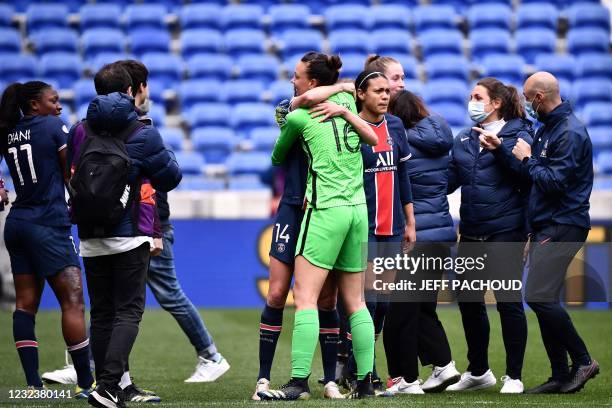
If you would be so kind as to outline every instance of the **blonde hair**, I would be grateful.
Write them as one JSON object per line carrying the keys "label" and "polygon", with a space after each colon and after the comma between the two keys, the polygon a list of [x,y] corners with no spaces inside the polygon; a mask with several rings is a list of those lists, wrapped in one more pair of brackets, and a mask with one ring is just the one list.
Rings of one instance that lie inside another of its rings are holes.
{"label": "blonde hair", "polygon": [[399,63],[399,61],[394,58],[390,57],[383,57],[377,54],[372,54],[366,58],[364,66],[364,70],[369,71],[378,71],[385,72],[390,64],[395,63]]}

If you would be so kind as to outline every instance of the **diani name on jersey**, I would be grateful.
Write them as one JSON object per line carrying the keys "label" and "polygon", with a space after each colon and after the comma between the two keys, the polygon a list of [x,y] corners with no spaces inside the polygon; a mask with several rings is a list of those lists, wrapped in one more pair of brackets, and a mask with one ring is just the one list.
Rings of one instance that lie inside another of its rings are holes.
{"label": "diani name on jersey", "polygon": [[26,129],[25,131],[16,131],[13,133],[9,133],[8,136],[8,143],[9,145],[21,142],[22,141],[29,141],[30,139],[30,129]]}

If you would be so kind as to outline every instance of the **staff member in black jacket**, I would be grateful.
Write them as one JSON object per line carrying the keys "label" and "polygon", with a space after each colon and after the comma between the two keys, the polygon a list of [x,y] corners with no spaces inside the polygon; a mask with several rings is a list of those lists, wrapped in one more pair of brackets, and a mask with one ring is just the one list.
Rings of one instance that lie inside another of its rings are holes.
{"label": "staff member in black jacket", "polygon": [[[519,162],[498,160],[498,151],[489,152],[480,142],[480,134],[493,135],[510,151],[519,140],[526,140],[525,144],[531,143],[532,133],[530,125],[526,119],[520,96],[515,87],[505,85],[497,79],[488,77],[480,80],[471,92],[468,108],[471,119],[478,125],[461,132],[455,139],[449,171],[449,193],[461,186],[460,233],[459,256],[476,258],[487,254],[485,271],[467,271],[458,277],[467,280],[479,280],[498,279],[502,280],[521,279],[523,270],[522,251],[527,235],[525,228],[526,187],[519,176],[520,169]],[[469,366],[459,382],[448,387],[446,391],[463,391],[487,388],[496,384],[496,379],[489,367],[488,360],[488,348],[490,331],[483,291],[459,292],[458,299],[468,350]],[[502,376],[503,386],[500,393],[520,393],[524,391],[521,375],[527,337],[527,324],[520,295],[496,290],[497,309],[500,314],[502,332],[506,354],[506,375]]]}
{"label": "staff member in black jacket", "polygon": [[[528,217],[533,231],[533,242],[530,254],[529,276],[526,287],[526,297],[529,305],[537,315],[542,337],[552,367],[552,377],[541,385],[526,392],[531,393],[572,393],[581,390],[587,381],[599,374],[599,364],[591,358],[583,341],[577,332],[569,316],[559,302],[559,295],[565,279],[567,267],[586,239],[590,228],[589,203],[593,180],[592,145],[585,126],[576,118],[569,102],[561,100],[557,78],[546,72],[538,72],[529,77],[523,87],[526,100],[526,109],[530,115],[542,122],[542,126],[538,131],[532,148],[520,139],[512,150],[513,156],[521,162],[521,169],[532,181],[529,203]],[[571,372],[568,366],[567,353],[573,362]]]}

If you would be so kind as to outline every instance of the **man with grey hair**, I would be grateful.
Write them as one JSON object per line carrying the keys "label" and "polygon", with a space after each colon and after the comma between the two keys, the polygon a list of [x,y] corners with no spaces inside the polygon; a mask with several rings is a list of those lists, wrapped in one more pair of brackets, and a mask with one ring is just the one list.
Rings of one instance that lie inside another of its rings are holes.
{"label": "man with grey hair", "polygon": [[[522,171],[532,184],[529,200],[528,217],[532,229],[529,274],[526,286],[526,300],[537,316],[543,341],[551,364],[552,376],[544,383],[525,392],[534,394],[543,393],[573,393],[582,389],[588,380],[593,378],[600,372],[598,363],[591,359],[585,344],[577,332],[568,314],[560,303],[559,296],[564,283],[568,266],[585,241],[590,228],[589,203],[593,180],[592,144],[584,124],[577,119],[569,102],[561,100],[557,78],[546,72],[537,72],[528,78],[524,85],[525,106],[527,113],[542,123],[535,136],[533,146],[519,139],[512,151],[513,156],[522,162]],[[568,367],[567,353],[572,361],[572,370]]]}

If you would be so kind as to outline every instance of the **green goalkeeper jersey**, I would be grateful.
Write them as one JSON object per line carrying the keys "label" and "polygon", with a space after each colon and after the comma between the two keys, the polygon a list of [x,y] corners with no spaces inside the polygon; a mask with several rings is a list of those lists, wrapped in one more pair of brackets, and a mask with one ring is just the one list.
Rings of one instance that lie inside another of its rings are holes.
{"label": "green goalkeeper jersey", "polygon": [[[309,204],[316,208],[327,208],[339,206],[362,204],[366,203],[363,185],[363,164],[360,149],[360,139],[356,131],[347,121],[340,117],[332,118],[320,123],[321,116],[313,119],[305,108],[299,108],[288,114],[272,153],[272,161],[274,165],[281,164],[285,159],[292,145],[299,138],[309,161],[306,195]],[[331,96],[328,100],[345,107],[356,114],[356,106],[352,94],[343,92]]]}

